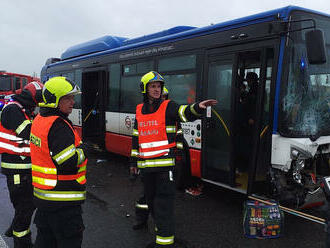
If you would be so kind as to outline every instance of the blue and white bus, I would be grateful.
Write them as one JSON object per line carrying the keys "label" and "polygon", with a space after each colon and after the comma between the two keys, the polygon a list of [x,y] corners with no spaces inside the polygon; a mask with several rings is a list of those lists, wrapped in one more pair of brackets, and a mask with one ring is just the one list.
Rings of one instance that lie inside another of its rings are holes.
{"label": "blue and white bus", "polygon": [[[210,98],[217,99],[219,104],[212,108],[210,116],[206,116],[194,122],[183,124],[186,167],[178,168],[180,176],[188,172],[207,182],[247,194],[261,193],[298,207],[306,206],[315,198],[323,194],[320,186],[322,177],[330,174],[329,160],[330,142],[330,16],[314,11],[294,6],[290,6],[204,27],[177,26],[163,31],[135,38],[106,36],[73,46],[64,51],[60,58],[50,58],[42,69],[41,76],[43,83],[50,77],[61,75],[68,77],[80,85],[83,93],[76,101],[76,105],[71,118],[84,139],[96,143],[111,152],[129,156],[131,145],[131,136],[136,105],[143,100],[139,90],[139,81],[142,75],[151,70],[157,71],[165,77],[166,86],[170,93],[170,98],[181,104],[188,103]],[[251,95],[251,88],[255,89],[252,103],[247,107],[244,97]],[[255,77],[254,87],[246,82],[247,75],[252,73]]]}

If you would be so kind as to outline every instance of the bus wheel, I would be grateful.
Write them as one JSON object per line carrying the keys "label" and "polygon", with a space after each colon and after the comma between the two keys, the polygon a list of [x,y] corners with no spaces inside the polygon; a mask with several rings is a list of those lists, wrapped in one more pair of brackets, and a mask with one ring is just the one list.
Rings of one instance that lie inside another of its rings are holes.
{"label": "bus wheel", "polygon": [[190,164],[189,153],[188,146],[184,145],[184,149],[182,150],[177,149],[176,152],[176,163],[174,171],[175,184],[177,189],[183,189],[188,186],[190,181],[191,181],[191,175],[189,166]]}

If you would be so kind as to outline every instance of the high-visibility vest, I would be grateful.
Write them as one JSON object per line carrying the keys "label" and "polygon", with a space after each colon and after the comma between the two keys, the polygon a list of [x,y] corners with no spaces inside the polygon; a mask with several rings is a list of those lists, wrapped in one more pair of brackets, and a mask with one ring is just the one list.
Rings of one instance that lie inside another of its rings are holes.
{"label": "high-visibility vest", "polygon": [[[32,167],[32,183],[34,187],[34,196],[40,199],[50,201],[78,201],[85,200],[86,194],[85,188],[84,186],[86,182],[86,169],[87,159],[84,158],[81,163],[77,165],[79,169],[75,175],[64,175],[60,174],[51,157],[48,145],[48,135],[49,131],[56,119],[62,117],[56,116],[42,117],[41,115],[37,115],[32,126],[30,139]],[[78,134],[68,122],[63,119],[73,131],[75,139],[74,147],[71,149],[74,149],[81,144],[81,140]],[[60,191],[56,189],[61,189]]]}
{"label": "high-visibility vest", "polygon": [[[17,132],[4,128],[0,121],[0,154],[3,153],[12,154],[22,156],[30,156],[30,150],[29,141],[27,140],[23,140],[22,138],[18,137]],[[15,104],[19,106],[26,119],[26,120],[21,123],[16,130],[18,133],[26,127],[27,124],[28,126],[31,122],[30,118],[27,116],[22,105],[16,101],[12,101],[12,102],[7,103],[4,108],[11,104]],[[19,169],[21,168],[17,168],[15,169]],[[23,168],[26,169],[28,168]]]}
{"label": "high-visibility vest", "polygon": [[176,146],[175,142],[169,143],[167,136],[166,123],[166,109],[170,100],[164,100],[161,104],[156,112],[149,114],[142,114],[142,108],[143,104],[139,104],[136,109],[136,119],[138,128],[139,146],[139,158],[145,159],[152,158],[160,157],[168,154],[171,148]]}

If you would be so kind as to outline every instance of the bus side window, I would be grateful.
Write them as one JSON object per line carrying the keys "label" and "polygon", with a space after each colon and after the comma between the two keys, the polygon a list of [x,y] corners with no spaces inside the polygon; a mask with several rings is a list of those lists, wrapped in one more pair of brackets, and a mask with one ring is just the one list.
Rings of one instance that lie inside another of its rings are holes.
{"label": "bus side window", "polygon": [[[120,112],[135,113],[136,107],[139,104],[144,100],[140,91],[139,83],[141,79],[141,76],[149,71],[153,70],[154,62],[155,61],[149,60],[141,62],[123,65],[122,75],[120,85],[120,95],[119,108]],[[111,99],[111,92],[110,97]]]}
{"label": "bus side window", "polygon": [[19,77],[15,77],[14,91],[21,89],[21,86],[20,81],[21,81]]}
{"label": "bus side window", "polygon": [[[82,91],[82,70],[80,69],[76,70],[75,69],[74,76],[74,81],[80,88]],[[79,94],[75,96],[75,101],[74,108],[79,109],[81,109],[81,100],[82,94]]]}
{"label": "bus side window", "polygon": [[141,78],[141,76],[132,76],[128,77],[122,77],[121,83],[120,106],[120,112],[130,113],[134,113],[135,110],[137,105],[143,101],[142,94],[141,95],[138,81],[139,82]]}
{"label": "bus side window", "polygon": [[109,76],[109,80],[107,90],[107,97],[108,95],[107,104],[107,109],[108,111],[117,112],[119,111],[119,106],[120,86],[120,64],[112,64],[108,66]]}
{"label": "bus side window", "polygon": [[191,104],[195,102],[196,100],[196,73],[188,73],[188,74],[166,75],[164,75],[165,80],[167,89],[168,89],[170,98],[171,99],[175,101],[179,104]]}
{"label": "bus side window", "polygon": [[169,91],[170,100],[171,99],[175,101],[179,104],[193,104],[196,100],[196,83],[197,79],[196,68],[196,54],[190,54],[188,55],[179,56],[173,57],[162,58],[159,60],[158,71],[165,77],[166,86]]}
{"label": "bus side window", "polygon": [[24,88],[25,84],[26,86],[28,81],[27,78],[22,78],[22,88]]}

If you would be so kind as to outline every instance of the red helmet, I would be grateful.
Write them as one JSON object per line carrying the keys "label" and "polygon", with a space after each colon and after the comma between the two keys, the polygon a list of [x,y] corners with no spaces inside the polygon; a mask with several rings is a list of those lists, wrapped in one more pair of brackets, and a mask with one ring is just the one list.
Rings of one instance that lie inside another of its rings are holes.
{"label": "red helmet", "polygon": [[33,101],[37,104],[43,101],[42,94],[42,90],[44,86],[41,82],[35,81],[28,83],[25,87],[24,85],[23,91],[28,91],[31,95],[33,99]]}

